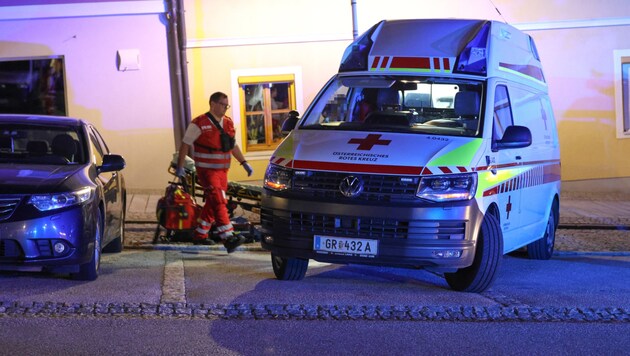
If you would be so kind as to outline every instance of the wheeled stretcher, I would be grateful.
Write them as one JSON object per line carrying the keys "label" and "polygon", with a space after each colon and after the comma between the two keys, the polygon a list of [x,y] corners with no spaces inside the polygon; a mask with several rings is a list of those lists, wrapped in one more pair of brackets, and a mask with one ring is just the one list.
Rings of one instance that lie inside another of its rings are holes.
{"label": "wheeled stretcher", "polygon": [[[156,208],[157,225],[152,244],[178,242],[192,242],[193,233],[196,226],[197,217],[201,210],[204,199],[203,187],[198,184],[195,171],[194,162],[188,156],[184,168],[186,175],[181,178],[176,176],[176,153],[168,168],[168,172],[174,177],[173,181],[169,181],[164,195],[159,201]],[[244,211],[251,212],[250,217],[259,214],[262,190],[259,186],[234,182],[229,182],[226,194],[228,199],[227,207],[231,222],[234,227],[235,232],[240,234],[247,238],[249,242],[259,241],[260,237],[254,223],[244,216],[234,216],[239,207]],[[218,241],[218,238],[211,229],[210,239]]]}

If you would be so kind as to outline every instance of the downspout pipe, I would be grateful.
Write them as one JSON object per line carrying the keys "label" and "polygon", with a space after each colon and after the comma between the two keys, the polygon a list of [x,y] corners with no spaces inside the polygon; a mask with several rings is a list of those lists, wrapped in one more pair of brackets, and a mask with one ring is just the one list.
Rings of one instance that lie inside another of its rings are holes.
{"label": "downspout pipe", "polygon": [[171,64],[171,79],[174,84],[171,89],[173,100],[173,115],[174,135],[176,150],[179,148],[183,136],[188,125],[191,121],[189,86],[187,67],[186,44],[185,22],[183,4],[183,0],[168,0],[169,10],[168,15],[170,44],[169,48],[170,56],[173,60]]}
{"label": "downspout pipe", "polygon": [[352,14],[353,35],[353,41],[354,39],[355,41],[358,36],[358,29],[357,10],[357,0],[351,0]]}

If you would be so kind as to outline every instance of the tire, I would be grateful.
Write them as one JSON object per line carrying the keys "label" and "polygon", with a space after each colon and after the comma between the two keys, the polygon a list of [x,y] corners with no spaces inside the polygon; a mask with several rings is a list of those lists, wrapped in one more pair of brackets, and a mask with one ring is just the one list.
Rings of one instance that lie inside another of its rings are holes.
{"label": "tire", "polygon": [[308,266],[308,259],[292,258],[287,258],[281,257],[271,254],[271,259],[274,272],[277,279],[282,280],[302,280],[306,273]]}
{"label": "tire", "polygon": [[460,269],[453,273],[445,273],[445,278],[450,287],[454,290],[458,291],[478,293],[482,292],[488,288],[493,282],[495,278],[501,262],[503,254],[503,239],[498,220],[495,216],[488,214],[483,219],[480,230],[475,251],[475,255],[472,266]]}
{"label": "tire", "polygon": [[102,226],[102,219],[101,214],[99,209],[99,212],[96,223],[94,249],[91,260],[87,263],[83,264],[79,266],[79,272],[71,276],[76,280],[92,281],[97,279],[100,267],[101,257]]}
{"label": "tire", "polygon": [[529,259],[540,260],[547,260],[551,258],[553,254],[555,242],[556,228],[556,222],[555,215],[553,209],[550,213],[544,235],[539,239],[527,245],[527,251]]}
{"label": "tire", "polygon": [[125,205],[124,203],[120,219],[120,226],[118,236],[107,245],[103,250],[104,252],[113,253],[118,253],[122,252],[124,248],[125,228]]}

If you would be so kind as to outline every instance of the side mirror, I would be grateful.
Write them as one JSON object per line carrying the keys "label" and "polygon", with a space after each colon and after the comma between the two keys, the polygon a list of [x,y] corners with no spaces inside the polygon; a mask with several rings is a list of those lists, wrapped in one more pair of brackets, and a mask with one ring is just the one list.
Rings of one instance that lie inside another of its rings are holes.
{"label": "side mirror", "polygon": [[98,172],[101,173],[106,172],[119,171],[125,168],[126,163],[123,157],[119,155],[115,154],[108,154],[103,156],[103,162],[101,166],[97,167]]}
{"label": "side mirror", "polygon": [[532,142],[532,138],[531,131],[527,127],[514,125],[507,127],[506,131],[501,139],[495,142],[493,150],[510,149],[526,147],[530,146]]}
{"label": "side mirror", "polygon": [[296,126],[299,120],[299,114],[297,111],[293,110],[288,113],[288,118],[284,121],[281,129],[281,133],[283,136],[287,136]]}

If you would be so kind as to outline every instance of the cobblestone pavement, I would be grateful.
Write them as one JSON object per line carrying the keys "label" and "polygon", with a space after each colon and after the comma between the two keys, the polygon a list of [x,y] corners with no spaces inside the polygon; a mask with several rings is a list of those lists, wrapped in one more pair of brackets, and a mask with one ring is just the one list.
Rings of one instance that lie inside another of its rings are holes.
{"label": "cobblestone pavement", "polygon": [[453,307],[433,306],[389,306],[385,305],[355,306],[276,304],[233,304],[227,305],[211,304],[171,303],[152,304],[140,303],[74,303],[36,302],[32,303],[12,302],[0,302],[0,317],[112,317],[222,319],[265,319],[284,320],[288,319],[307,320],[385,320],[408,321],[448,321],[471,322],[506,321],[531,322],[587,322],[630,323],[630,309],[619,308],[535,307],[523,306],[457,306]]}

